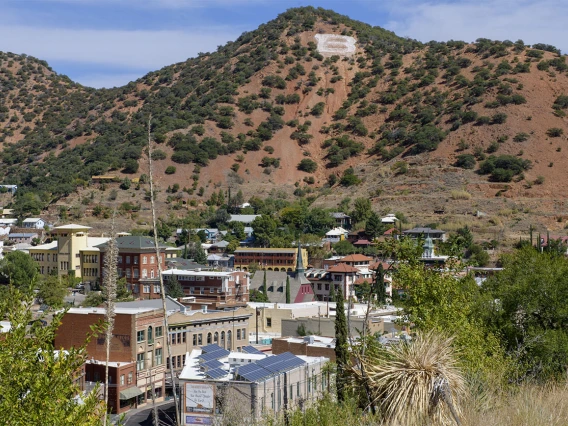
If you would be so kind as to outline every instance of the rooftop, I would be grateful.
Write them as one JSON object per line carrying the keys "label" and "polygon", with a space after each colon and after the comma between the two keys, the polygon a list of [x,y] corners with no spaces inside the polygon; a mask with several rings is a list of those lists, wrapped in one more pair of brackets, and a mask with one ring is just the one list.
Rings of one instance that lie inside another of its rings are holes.
{"label": "rooftop", "polygon": [[[119,250],[135,249],[138,250],[147,249],[151,249],[155,250],[154,239],[150,237],[146,236],[133,236],[130,235],[126,236],[121,236],[116,238],[116,243]],[[107,245],[106,243],[109,240],[108,237],[104,243],[100,244],[99,248],[106,249]],[[169,247],[164,244],[159,244],[159,248],[162,249]]]}
{"label": "rooftop", "polygon": [[[154,311],[159,308],[145,307],[121,308],[117,307],[115,310],[115,314],[122,314],[133,315],[146,312]],[[82,315],[95,314],[103,315],[107,312],[105,308],[90,308],[71,308],[66,312],[74,314],[84,314]]]}
{"label": "rooftop", "polygon": [[53,228],[54,232],[56,230],[61,230],[80,231],[85,231],[91,229],[91,227],[75,224],[67,224],[69,225],[65,225]]}
{"label": "rooftop", "polygon": [[341,263],[330,267],[327,271],[329,272],[338,273],[358,273],[359,271],[358,269],[352,266],[348,265],[344,263]]}
{"label": "rooftop", "polygon": [[278,253],[297,253],[297,248],[240,248],[236,250],[235,249],[235,253],[248,253],[246,252],[252,253],[257,252]]}
{"label": "rooftop", "polygon": [[231,273],[229,272],[205,271],[197,271],[177,269],[170,269],[162,272],[163,275],[176,275],[199,276],[203,276],[224,277],[229,277]]}
{"label": "rooftop", "polygon": [[229,222],[237,221],[240,222],[248,223],[253,222],[255,218],[260,216],[262,215],[248,214],[231,214],[230,217],[231,215]]}
{"label": "rooftop", "polygon": [[362,262],[366,261],[369,262],[373,260],[373,258],[360,254],[354,254],[346,256],[345,256],[340,259],[339,262]]}

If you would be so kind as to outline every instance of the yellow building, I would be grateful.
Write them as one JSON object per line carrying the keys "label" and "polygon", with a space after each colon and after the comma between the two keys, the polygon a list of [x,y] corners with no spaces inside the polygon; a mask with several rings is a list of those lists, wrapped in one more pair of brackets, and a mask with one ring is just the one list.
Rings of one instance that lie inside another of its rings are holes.
{"label": "yellow building", "polygon": [[[99,261],[100,261],[99,250],[95,246],[107,242],[110,238],[88,237],[88,231],[92,228],[82,225],[71,224],[58,227],[51,230],[50,235],[53,240],[51,243],[45,244],[30,248],[29,252],[33,259],[37,261],[42,275],[56,274],[60,276],[68,276],[83,277],[83,271],[87,272],[90,278],[94,281],[100,274],[100,270]],[[86,257],[83,260],[83,266],[81,260],[82,255]]]}

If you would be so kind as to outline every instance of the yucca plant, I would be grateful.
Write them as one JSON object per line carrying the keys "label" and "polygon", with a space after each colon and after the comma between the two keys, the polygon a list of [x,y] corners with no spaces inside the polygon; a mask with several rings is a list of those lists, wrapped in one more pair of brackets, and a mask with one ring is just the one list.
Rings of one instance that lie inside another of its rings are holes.
{"label": "yucca plant", "polygon": [[415,337],[412,341],[399,343],[388,347],[373,357],[365,357],[358,360],[365,369],[354,366],[350,369],[354,387],[365,385],[371,389],[372,401],[384,418],[385,424],[394,425],[417,425],[430,424],[443,425],[460,424],[461,409],[459,404],[465,395],[466,389],[463,375],[457,367],[457,357],[452,345],[452,339],[430,332]]}

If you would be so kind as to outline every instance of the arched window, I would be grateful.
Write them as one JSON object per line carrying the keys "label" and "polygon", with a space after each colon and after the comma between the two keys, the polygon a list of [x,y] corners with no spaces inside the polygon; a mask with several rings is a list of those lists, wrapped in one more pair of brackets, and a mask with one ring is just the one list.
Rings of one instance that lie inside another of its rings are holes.
{"label": "arched window", "polygon": [[207,344],[211,344],[212,342],[212,335],[213,334],[209,333],[207,335]]}
{"label": "arched window", "polygon": [[216,332],[214,334],[214,343],[216,343],[216,345],[219,341],[219,334],[220,333]]}
{"label": "arched window", "polygon": [[152,326],[149,326],[147,332],[147,337],[148,343],[153,343],[153,331]]}
{"label": "arched window", "polygon": [[223,330],[221,333],[221,342],[220,346],[224,348],[224,349],[226,348],[225,343],[225,333]]}
{"label": "arched window", "polygon": [[227,349],[231,350],[232,346],[231,345],[232,332],[230,330],[228,331],[227,332]]}

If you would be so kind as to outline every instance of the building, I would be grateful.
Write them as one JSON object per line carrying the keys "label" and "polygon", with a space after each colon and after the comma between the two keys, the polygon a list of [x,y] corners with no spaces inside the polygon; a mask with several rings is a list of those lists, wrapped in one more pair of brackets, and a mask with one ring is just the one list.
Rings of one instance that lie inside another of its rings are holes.
{"label": "building", "polygon": [[229,222],[235,222],[233,221],[244,223],[245,227],[249,226],[250,227],[252,223],[257,217],[261,216],[262,215],[248,214],[231,214],[230,217]]}
{"label": "building", "polygon": [[381,218],[381,222],[384,224],[391,224],[395,225],[398,220],[395,214],[387,214],[386,216]]}
{"label": "building", "polygon": [[431,265],[443,265],[447,260],[450,256],[438,255],[435,252],[435,246],[432,238],[428,236],[424,242],[423,247],[423,251],[422,255],[420,259],[423,263]]}
{"label": "building", "polygon": [[162,273],[165,281],[171,280],[175,277],[187,296],[194,296],[201,301],[208,302],[223,302],[228,304],[238,302],[248,302],[250,282],[248,273],[241,271],[223,272],[213,271],[191,270],[169,269]]}
{"label": "building", "polygon": [[325,236],[324,240],[329,242],[332,243],[336,243],[347,239],[349,232],[341,227],[336,227],[326,233]]}
{"label": "building", "polygon": [[[187,354],[186,364],[179,377],[180,382],[183,418],[182,424],[213,424],[214,413],[223,414],[224,406],[234,416],[240,417],[240,424],[253,424],[263,416],[279,416],[285,408],[294,409],[309,401],[318,399],[329,389],[332,378],[324,366],[330,359],[323,357],[296,356],[288,352],[277,355],[265,355],[253,347],[248,347],[242,352],[228,352],[215,344],[194,350]],[[196,393],[202,396],[200,403],[194,401]],[[216,400],[222,403],[217,405]]]}
{"label": "building", "polygon": [[432,228],[417,227],[412,229],[403,231],[402,234],[405,236],[415,239],[423,239],[429,237],[434,240],[446,241],[446,232],[441,230],[432,229]]}
{"label": "building", "polygon": [[[121,413],[132,407],[138,407],[152,401],[152,391],[157,401],[163,400],[165,393],[165,344],[164,313],[162,309],[146,308],[123,308],[117,307],[112,339],[110,346],[110,360],[113,364],[113,381],[109,390],[114,389],[112,399],[109,403],[113,413]],[[55,347],[66,349],[82,346],[92,327],[105,321],[105,308],[70,308],[63,317],[55,338]],[[106,360],[106,349],[104,333],[100,333],[98,337],[90,340],[86,347],[87,357],[91,360],[86,366],[87,381],[104,381],[104,374],[100,375],[100,367],[95,367]]]}
{"label": "building", "polygon": [[[166,270],[166,249],[169,247],[163,244],[159,244],[159,256],[156,255],[156,250],[153,238],[145,236],[134,236],[128,235],[115,238],[118,251],[117,262],[118,277],[125,277],[128,289],[133,293],[134,297],[143,299],[160,298],[159,283],[159,273],[158,264],[160,264],[162,270]],[[104,258],[108,249],[108,243],[105,242],[89,250],[82,250],[82,258],[84,269],[91,266],[90,262],[98,263],[97,266],[102,272],[104,265]],[[100,252],[100,256],[96,255]]]}
{"label": "building", "polygon": [[[95,247],[108,241],[109,238],[88,237],[88,232],[90,227],[74,224],[70,224],[53,228],[50,232],[50,236],[53,241],[49,243],[29,248],[29,252],[33,259],[37,261],[39,265],[40,273],[45,276],[55,272],[60,276],[71,276],[84,278],[88,281],[95,281],[99,277],[100,267],[98,251]],[[83,250],[97,257],[90,258],[88,264],[83,264],[81,253]],[[84,268],[90,268],[86,271],[88,275],[83,276]]]}
{"label": "building", "polygon": [[16,185],[0,185],[0,192],[10,192],[13,196],[19,187]]}
{"label": "building", "polygon": [[11,218],[1,218],[0,221],[0,226],[3,227],[9,227],[16,226],[18,221],[17,219]]}
{"label": "building", "polygon": [[311,336],[289,337],[276,338],[272,340],[272,353],[276,355],[283,353],[288,352],[298,356],[302,355],[304,356],[325,357],[334,362],[336,358],[335,349],[335,338],[310,335]]}
{"label": "building", "polygon": [[215,268],[234,268],[234,255],[213,254],[209,254],[207,257],[208,266]]}
{"label": "building", "polygon": [[306,277],[312,284],[317,300],[324,301],[331,300],[331,288],[336,294],[341,287],[344,298],[355,298],[355,283],[360,275],[360,271],[356,268],[345,263],[339,263],[324,270],[318,269],[314,269],[306,271]]}
{"label": "building", "polygon": [[22,226],[23,228],[42,229],[44,228],[46,224],[44,220],[40,218],[28,218],[23,221]]}
{"label": "building", "polygon": [[254,329],[250,331],[256,334],[257,329],[259,334],[280,337],[282,334],[282,320],[303,317],[312,317],[325,316],[329,315],[330,309],[335,309],[335,302],[325,303],[312,301],[301,303],[273,303],[249,302],[247,306],[247,310],[256,317],[255,324],[253,324]]}
{"label": "building", "polygon": [[275,271],[257,271],[254,276],[251,282],[251,288],[259,291],[263,291],[264,283],[266,280],[266,291],[269,301],[279,303],[287,303],[286,287],[288,282],[290,286],[290,303],[296,303],[309,302],[314,300],[315,296],[310,282],[305,275],[304,263],[303,256],[299,254],[304,253],[305,249],[297,250],[296,268],[294,273],[283,271],[285,270]]}
{"label": "building", "polygon": [[34,239],[38,239],[39,235],[36,233],[12,233],[8,234],[8,240],[14,243],[22,243],[31,244]]}
{"label": "building", "polygon": [[[298,248],[240,248],[234,251],[235,258],[234,263],[235,268],[246,272],[251,264],[258,265],[259,269],[270,271],[283,271],[292,272],[297,268]],[[308,254],[306,249],[301,249],[301,254],[303,265],[308,265]]]}
{"label": "building", "polygon": [[333,212],[329,214],[331,215],[331,217],[335,220],[337,228],[338,227],[340,227],[346,229],[350,229],[351,225],[351,217],[342,212]]}

